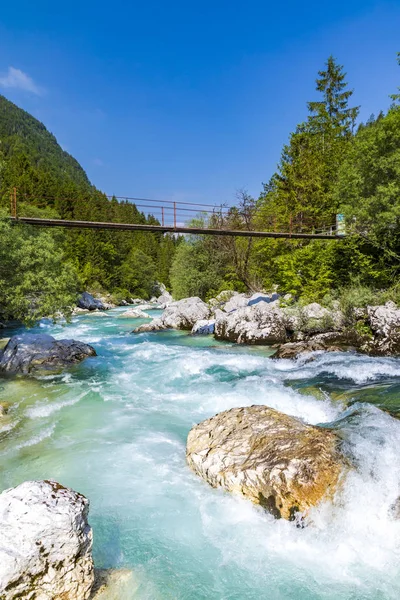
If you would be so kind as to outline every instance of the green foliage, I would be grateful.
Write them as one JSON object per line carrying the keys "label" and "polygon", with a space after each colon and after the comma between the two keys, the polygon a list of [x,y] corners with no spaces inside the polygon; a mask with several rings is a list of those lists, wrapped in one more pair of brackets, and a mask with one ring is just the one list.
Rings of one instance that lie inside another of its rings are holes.
{"label": "green foliage", "polygon": [[145,253],[141,249],[133,248],[122,264],[119,268],[119,274],[120,278],[125,284],[132,296],[149,299],[152,293],[156,276],[156,267],[154,262],[150,256]]}
{"label": "green foliage", "polygon": [[198,296],[203,298],[215,296],[222,286],[222,280],[218,263],[213,260],[204,244],[200,243],[194,243],[190,241],[184,241],[178,246],[172,266],[170,280],[171,278],[172,291],[174,298],[179,299],[192,296]]}
{"label": "green foliage", "polygon": [[362,321],[357,321],[354,326],[355,331],[357,332],[359,336],[364,337],[369,339],[373,339],[373,333],[370,326]]}
{"label": "green foliage", "polygon": [[340,169],[335,196],[342,204],[341,211],[346,215],[346,227],[349,233],[354,232],[362,240],[368,243],[382,254],[387,267],[391,268],[392,272],[397,272],[400,266],[399,248],[400,244],[400,105],[390,109],[388,114],[358,131],[354,139],[347,157]]}
{"label": "green foliage", "polygon": [[60,310],[65,316],[71,315],[71,308],[76,300],[76,274],[71,266],[63,261],[63,255],[58,243],[50,232],[37,230],[10,224],[0,219],[0,317],[5,320],[14,318],[30,325],[43,316],[55,317]]}

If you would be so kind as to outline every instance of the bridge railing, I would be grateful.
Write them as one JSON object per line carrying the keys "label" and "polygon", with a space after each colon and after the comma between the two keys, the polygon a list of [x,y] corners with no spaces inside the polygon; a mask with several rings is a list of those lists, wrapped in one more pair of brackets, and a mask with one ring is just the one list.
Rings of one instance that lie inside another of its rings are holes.
{"label": "bridge railing", "polygon": [[[216,205],[211,204],[169,200],[163,200],[125,196],[107,196],[108,199],[133,204],[139,212],[144,214],[154,225],[167,228],[166,230],[188,228],[193,230],[250,231],[268,232],[289,235],[295,234],[326,235],[335,236],[337,232],[335,215],[327,223],[313,216],[305,213],[293,214],[288,213],[286,218],[278,218],[274,215],[264,215],[260,218],[255,204],[250,210],[245,211],[224,204]],[[24,217],[20,202],[24,205],[29,204],[37,206],[45,206],[49,204],[73,205],[80,201],[78,198],[52,198],[48,196],[32,196],[25,194],[18,194],[17,188],[13,188],[10,195],[10,209],[12,218]],[[93,222],[93,219],[85,219],[86,222]],[[114,222],[110,216],[109,223]]]}

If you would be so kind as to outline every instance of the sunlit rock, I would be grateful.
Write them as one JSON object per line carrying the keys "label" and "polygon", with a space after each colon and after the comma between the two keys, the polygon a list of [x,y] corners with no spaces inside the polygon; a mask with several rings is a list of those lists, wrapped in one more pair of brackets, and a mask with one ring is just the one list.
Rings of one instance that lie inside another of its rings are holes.
{"label": "sunlit rock", "polygon": [[193,297],[189,298],[186,298],[173,303],[168,307],[165,310],[161,318],[165,326],[178,329],[191,330],[194,324],[201,319],[208,319],[210,314],[210,310],[206,303],[197,297]]}
{"label": "sunlit rock", "polygon": [[92,346],[76,340],[57,340],[51,336],[46,334],[25,334],[12,337],[5,348],[0,354],[0,373],[19,374],[28,374],[43,371],[50,371],[55,372],[79,362],[90,356],[96,356],[96,352]]}
{"label": "sunlit rock", "polygon": [[128,569],[95,569],[95,582],[92,591],[92,595],[89,600],[122,600],[125,598],[131,597],[137,588],[137,585],[134,578],[134,573]]}
{"label": "sunlit rock", "polygon": [[209,484],[244,496],[262,506],[278,518],[294,519],[297,512],[301,514],[324,499],[333,496],[344,467],[344,460],[340,452],[338,437],[332,432],[323,428],[307,425],[298,419],[265,406],[253,406],[242,408],[235,408],[221,413],[193,427],[187,438],[187,462],[194,472],[206,480]]}
{"label": "sunlit rock", "polygon": [[335,352],[343,350],[341,347],[321,338],[316,339],[312,338],[308,340],[283,344],[279,346],[273,358],[279,358],[290,359],[295,358],[299,355],[317,351],[324,351]]}
{"label": "sunlit rock", "polygon": [[193,297],[174,302],[167,307],[159,318],[154,319],[151,323],[140,326],[133,331],[139,333],[149,331],[154,331],[171,328],[185,330],[191,330],[197,321],[201,320],[208,319],[210,315],[210,308],[199,297]]}
{"label": "sunlit rock", "polygon": [[9,407],[9,403],[7,402],[0,402],[0,418],[5,416],[6,415],[7,415]]}
{"label": "sunlit rock", "polygon": [[94,579],[94,572],[92,556],[92,532],[87,520],[89,507],[89,502],[84,496],[53,481],[28,481],[15,488],[4,491],[0,496],[0,599],[5,600],[50,600],[54,599],[71,600],[89,600]]}
{"label": "sunlit rock", "polygon": [[192,334],[203,335],[209,335],[214,333],[215,325],[215,319],[204,319],[197,321],[194,325],[192,329]]}
{"label": "sunlit rock", "polygon": [[233,311],[235,311],[240,308],[246,307],[248,303],[248,297],[244,294],[239,294],[237,293],[231,297],[227,302],[223,304],[222,308],[225,312],[229,313]]}
{"label": "sunlit rock", "polygon": [[374,338],[365,343],[363,349],[374,354],[400,354],[400,310],[394,302],[388,302],[382,306],[367,306],[367,313],[370,328]]}
{"label": "sunlit rock", "polygon": [[137,327],[133,330],[133,333],[142,333],[160,331],[166,329],[161,319],[162,318],[155,318],[149,323],[145,323]]}
{"label": "sunlit rock", "polygon": [[215,338],[232,342],[254,344],[272,344],[285,342],[287,339],[285,318],[283,312],[275,303],[269,304],[262,302],[252,306],[248,306],[238,309],[231,313],[218,317],[215,324]]}
{"label": "sunlit rock", "polygon": [[10,339],[11,338],[1,338],[0,341],[0,351],[4,349],[8,343]]}
{"label": "sunlit rock", "polygon": [[260,302],[265,302],[269,304],[269,303],[277,301],[280,297],[280,294],[274,292],[270,294],[260,293],[256,293],[251,296],[248,300],[248,306],[252,306],[257,304]]}
{"label": "sunlit rock", "polygon": [[128,310],[123,313],[120,314],[119,317],[124,318],[134,318],[132,319],[139,318],[143,318],[147,319],[151,318],[148,314],[139,308],[135,308],[137,309],[132,309]]}

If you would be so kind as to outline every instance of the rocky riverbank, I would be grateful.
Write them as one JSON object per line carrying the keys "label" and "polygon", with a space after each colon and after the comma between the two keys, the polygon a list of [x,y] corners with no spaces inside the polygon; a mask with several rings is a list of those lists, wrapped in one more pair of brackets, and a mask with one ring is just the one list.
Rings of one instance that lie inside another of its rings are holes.
{"label": "rocky riverbank", "polygon": [[276,348],[276,358],[292,358],[302,353],[320,350],[326,351],[353,350],[373,355],[396,355],[400,353],[400,310],[394,302],[388,302],[384,305],[359,307],[343,311],[338,303],[329,309],[317,303],[303,304],[297,303],[289,296],[280,297],[277,293],[267,294],[258,293],[251,296],[226,290],[206,303],[197,297],[183,299],[175,302],[171,300],[166,306],[162,315],[136,328],[135,333],[158,331],[171,328],[191,331],[194,334],[214,335],[216,339],[237,343],[270,345]]}

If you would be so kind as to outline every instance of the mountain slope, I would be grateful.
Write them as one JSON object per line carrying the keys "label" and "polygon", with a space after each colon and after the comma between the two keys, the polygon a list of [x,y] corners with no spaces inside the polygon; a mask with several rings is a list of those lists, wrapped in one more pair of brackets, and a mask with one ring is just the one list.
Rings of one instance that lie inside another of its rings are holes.
{"label": "mountain slope", "polygon": [[[83,220],[125,222],[130,223],[145,223],[154,218],[144,216],[134,204],[110,199],[91,184],[84,170],[76,160],[61,148],[56,139],[41,122],[0,95],[0,208],[9,212],[10,191],[17,187],[18,209],[20,215],[34,215],[39,213],[50,216]],[[63,248],[65,260],[73,264],[83,285],[123,291],[125,295],[150,295],[153,282],[157,279],[168,285],[170,266],[176,243],[158,234],[75,230],[54,234]],[[137,270],[135,284],[130,274]]]}

